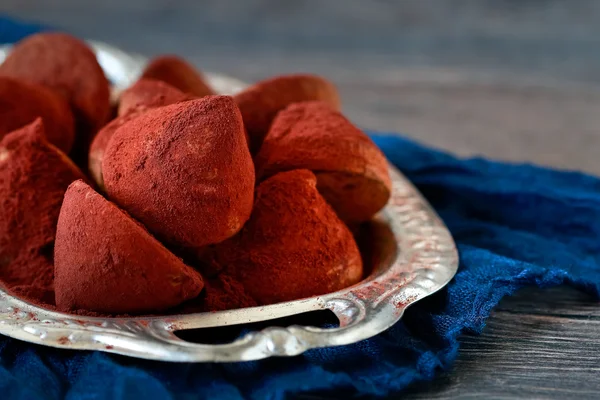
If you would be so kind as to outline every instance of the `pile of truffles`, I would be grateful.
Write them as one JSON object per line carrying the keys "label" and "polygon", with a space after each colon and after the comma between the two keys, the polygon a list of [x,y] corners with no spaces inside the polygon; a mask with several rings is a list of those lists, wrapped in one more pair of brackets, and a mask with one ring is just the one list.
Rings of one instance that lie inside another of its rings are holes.
{"label": "pile of truffles", "polygon": [[70,313],[111,315],[211,311],[271,304],[324,294],[358,283],[364,274],[362,258],[352,232],[360,224],[372,218],[388,201],[391,185],[384,156],[371,140],[340,113],[338,92],[328,80],[312,75],[284,75],[261,81],[233,96],[216,95],[198,70],[176,56],[162,56],[151,61],[138,81],[121,94],[117,104],[110,104],[110,86],[92,51],[84,42],[60,32],[32,35],[16,45],[0,68],[0,282],[7,291],[36,304]]}

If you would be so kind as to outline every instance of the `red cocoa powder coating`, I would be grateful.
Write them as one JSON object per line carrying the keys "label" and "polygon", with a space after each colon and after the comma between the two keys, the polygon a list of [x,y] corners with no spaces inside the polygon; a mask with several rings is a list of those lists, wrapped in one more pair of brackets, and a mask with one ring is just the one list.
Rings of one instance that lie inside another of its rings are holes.
{"label": "red cocoa powder coating", "polygon": [[246,292],[261,305],[286,301],[333,292],[354,284],[361,280],[363,273],[361,256],[351,233],[321,196],[316,188],[316,177],[309,170],[296,170],[278,174],[261,183],[256,190],[256,199],[251,217],[239,234],[223,243],[213,247],[211,254],[205,261],[209,264],[216,264],[243,284]]}
{"label": "red cocoa powder coating", "polygon": [[184,102],[151,110],[125,124],[115,132],[105,151],[102,167],[105,187],[109,197],[142,223],[162,241],[187,252],[193,256],[204,246],[222,241],[237,233],[250,216],[252,208],[254,189],[254,167],[245,139],[241,114],[230,96],[208,96],[201,99]]}
{"label": "red cocoa powder coating", "polygon": [[107,313],[139,313],[160,311],[177,305],[198,295],[203,287],[203,280],[199,273],[187,266],[147,232],[142,226],[82,181],[76,181],[70,185],[65,195],[58,222],[55,247],[55,290],[57,307],[62,311],[84,310]]}
{"label": "red cocoa powder coating", "polygon": [[102,172],[102,162],[107,144],[112,137],[116,130],[126,123],[140,115],[148,109],[143,106],[140,106],[126,114],[114,119],[102,128],[96,135],[91,145],[88,160],[88,168],[90,175],[100,189],[104,191],[104,182]]}
{"label": "red cocoa powder coating", "polygon": [[68,104],[64,99],[45,87],[9,77],[0,76],[0,139],[6,134],[20,128],[32,122],[40,116],[43,121],[45,134],[49,142],[53,144],[65,153],[69,152],[73,144],[75,132],[74,119]]}
{"label": "red cocoa powder coating", "polygon": [[133,85],[127,89],[121,94],[119,102],[118,115],[122,116],[134,111],[141,106],[149,108],[154,108],[189,100],[196,98],[195,96],[185,93],[174,87],[164,82],[152,79],[140,79]]}
{"label": "red cocoa powder coating", "polygon": [[257,83],[234,96],[236,102],[240,108],[250,140],[251,153],[255,154],[259,150],[263,140],[269,130],[271,123],[279,111],[291,104],[297,102],[318,100],[326,102],[336,109],[340,107],[340,102],[337,90],[332,83],[318,76],[303,74],[295,74],[293,75],[277,76]]}
{"label": "red cocoa powder coating", "polygon": [[259,304],[247,294],[244,287],[239,281],[227,274],[223,273],[214,278],[207,280],[206,291],[202,300],[202,312],[212,312],[233,309],[253,307]]}
{"label": "red cocoa powder coating", "polygon": [[213,312],[234,309],[253,307],[259,305],[246,292],[242,284],[237,280],[226,273],[222,273],[215,277],[206,279],[204,290],[200,296],[183,305],[179,313]]}
{"label": "red cocoa powder coating", "polygon": [[109,95],[109,84],[93,52],[83,41],[64,33],[41,33],[27,37],[16,44],[0,68],[0,75],[10,76],[26,80],[43,85],[62,95],[70,104],[74,111],[77,118],[83,120],[85,126],[94,131],[105,123],[110,112]]}
{"label": "red cocoa powder coating", "polygon": [[16,294],[36,303],[54,303],[53,284],[53,249],[57,222],[64,193],[71,182],[84,176],[61,151],[47,142],[44,134],[42,120],[38,118],[35,122],[6,135],[0,142],[0,280],[4,287]]}
{"label": "red cocoa powder coating", "polygon": [[173,55],[164,55],[154,58],[150,62],[143,72],[142,77],[162,81],[178,89],[183,92],[199,97],[216,94],[206,82],[204,78],[200,72],[190,64],[180,57]]}
{"label": "red cocoa powder coating", "polygon": [[336,211],[342,220],[349,222],[366,221],[386,205],[391,192],[391,182],[389,176],[387,162],[383,154],[366,134],[352,124],[340,112],[323,102],[304,102],[291,105],[279,113],[275,119],[259,153],[255,159],[257,177],[259,181],[282,171],[304,168],[312,170],[318,178],[317,187],[328,202]]}

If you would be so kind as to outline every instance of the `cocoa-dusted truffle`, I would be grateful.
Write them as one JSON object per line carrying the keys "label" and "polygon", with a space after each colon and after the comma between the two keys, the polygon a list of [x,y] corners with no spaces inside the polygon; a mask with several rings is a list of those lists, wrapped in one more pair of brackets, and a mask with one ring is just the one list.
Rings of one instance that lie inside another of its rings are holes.
{"label": "cocoa-dusted truffle", "polygon": [[367,221],[386,204],[391,192],[391,185],[386,158],[366,134],[357,128],[338,111],[326,103],[320,102],[304,102],[291,105],[279,113],[272,125],[260,151],[255,160],[258,180],[262,180],[279,172],[301,168],[311,169],[317,177],[317,187],[326,200],[336,211],[342,220],[349,222]]}
{"label": "cocoa-dusted truffle", "polygon": [[148,109],[144,106],[140,106],[124,115],[118,117],[114,119],[102,128],[96,135],[90,147],[88,162],[88,167],[90,175],[100,189],[104,190],[104,182],[102,172],[102,161],[104,157],[106,146],[116,130],[126,123],[140,115]]}
{"label": "cocoa-dusted truffle", "polygon": [[89,130],[94,131],[106,122],[110,111],[109,98],[109,84],[93,52],[83,41],[64,33],[39,33],[25,38],[16,44],[0,68],[0,75],[10,76],[23,79],[43,85],[62,95],[71,105],[74,110],[76,117],[83,121]]}
{"label": "cocoa-dusted truffle", "polygon": [[319,193],[316,188],[316,179],[313,173],[307,170],[296,170],[278,174],[261,183],[256,190],[256,198],[252,216],[238,235],[212,248],[204,257],[209,270],[221,269],[240,281],[249,295],[262,305],[286,301],[333,292],[354,284],[361,280],[363,273],[361,256],[351,233]]}
{"label": "cocoa-dusted truffle", "polygon": [[254,167],[245,140],[241,114],[230,96],[208,96],[203,98],[150,110],[117,129],[107,146],[102,165],[105,188],[109,197],[142,223],[161,240],[183,250],[189,250],[193,255],[204,246],[222,241],[237,233],[249,217],[252,209],[254,186]]}
{"label": "cocoa-dusted truffle", "polygon": [[119,100],[118,115],[122,116],[136,110],[141,106],[149,108],[153,108],[176,103],[183,101],[194,99],[195,96],[185,93],[174,87],[164,82],[152,79],[146,79],[142,78],[122,93]]}
{"label": "cocoa-dusted truffle", "polygon": [[233,97],[240,108],[250,140],[251,153],[257,153],[269,129],[271,123],[278,112],[293,103],[297,102],[318,100],[326,102],[336,109],[340,106],[339,96],[335,87],[332,83],[319,76],[304,74],[278,76],[256,83]]}
{"label": "cocoa-dusted truffle", "polygon": [[0,76],[0,139],[6,134],[22,127],[41,117],[45,128],[44,132],[49,142],[53,144],[65,153],[69,152],[73,144],[74,138],[74,121],[72,113],[67,102],[61,97],[45,87],[9,77]]}
{"label": "cocoa-dusted truffle", "polygon": [[194,99],[194,96],[186,94],[171,86],[163,82],[150,79],[141,79],[122,93],[117,117],[101,129],[96,135],[90,147],[88,166],[91,175],[100,188],[104,191],[104,185],[102,173],[102,162],[107,144],[114,133],[119,127],[150,109]]}
{"label": "cocoa-dusted truffle", "polygon": [[200,72],[185,60],[177,56],[171,55],[164,55],[152,59],[143,72],[142,78],[148,78],[162,81],[186,93],[199,97],[216,94],[206,82],[204,78]]}
{"label": "cocoa-dusted truffle", "polygon": [[77,180],[67,189],[58,221],[55,250],[55,287],[57,308],[64,311],[86,310],[107,313],[140,313],[166,310],[198,295],[203,287],[203,280],[199,273],[187,266],[147,232],[142,226],[83,182]]}
{"label": "cocoa-dusted truffle", "polygon": [[5,136],[0,143],[0,280],[5,287],[14,292],[35,302],[54,302],[52,257],[57,221],[64,193],[71,182],[84,176],[61,151],[46,141],[41,118],[32,123]]}

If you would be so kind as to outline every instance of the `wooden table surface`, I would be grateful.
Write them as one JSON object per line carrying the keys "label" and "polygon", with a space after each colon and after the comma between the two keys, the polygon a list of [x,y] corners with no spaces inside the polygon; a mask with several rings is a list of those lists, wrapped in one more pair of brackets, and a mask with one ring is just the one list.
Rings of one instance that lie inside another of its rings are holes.
{"label": "wooden table surface", "polygon": [[[383,131],[402,132],[424,142],[466,156],[475,154],[504,160],[525,161],[600,174],[600,0],[467,0],[361,1],[357,0],[301,1],[260,0],[234,1],[105,0],[91,3],[78,0],[2,0],[0,11],[65,28],[78,35],[101,40],[148,55],[166,52],[183,54],[203,69],[218,71],[249,81],[283,72],[308,71],[326,75],[340,87],[346,112],[358,125]],[[491,317],[481,337],[463,336],[460,355],[453,371],[429,384],[419,384],[403,396],[410,398],[599,398],[600,388],[600,306],[591,299],[569,288],[529,289],[503,301]]]}

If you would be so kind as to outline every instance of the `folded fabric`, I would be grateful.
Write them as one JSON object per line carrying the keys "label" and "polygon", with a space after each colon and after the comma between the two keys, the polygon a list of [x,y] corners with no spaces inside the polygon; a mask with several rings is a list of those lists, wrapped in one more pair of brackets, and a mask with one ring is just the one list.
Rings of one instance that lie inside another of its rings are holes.
{"label": "folded fabric", "polygon": [[[0,336],[0,392],[4,398],[41,399],[83,399],[178,398],[281,399],[290,394],[313,393],[329,396],[387,395],[398,392],[412,383],[429,379],[450,366],[457,356],[459,345],[457,338],[463,332],[480,333],[492,309],[501,298],[524,286],[549,286],[567,283],[599,297],[600,290],[600,180],[580,173],[556,171],[524,164],[516,165],[477,159],[462,160],[393,135],[372,134],[373,138],[387,156],[424,194],[451,230],[460,252],[460,269],[446,289],[408,309],[402,320],[387,331],[371,339],[343,347],[313,350],[292,358],[269,359],[255,362],[216,364],[174,364],[148,361],[96,352],[65,351],[38,346]],[[16,40],[36,29],[0,18],[0,42]]]}

